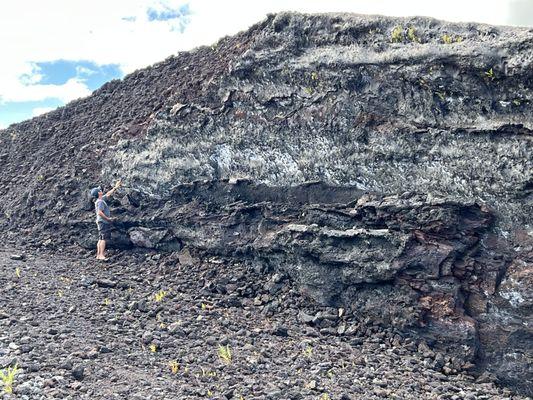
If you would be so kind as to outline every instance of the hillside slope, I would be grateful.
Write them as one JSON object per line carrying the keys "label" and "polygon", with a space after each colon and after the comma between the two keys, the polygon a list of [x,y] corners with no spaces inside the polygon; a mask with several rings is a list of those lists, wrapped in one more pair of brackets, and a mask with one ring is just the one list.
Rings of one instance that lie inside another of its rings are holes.
{"label": "hillside slope", "polygon": [[437,350],[448,354],[446,370],[488,370],[506,384],[531,395],[532,368],[531,315],[532,226],[533,30],[472,24],[450,24],[426,18],[403,19],[343,14],[309,15],[285,13],[271,16],[244,33],[222,40],[214,46],[185,53],[106,85],[89,97],[46,115],[8,128],[0,137],[2,230],[18,244],[45,246],[57,251],[71,245],[91,248],[94,244],[94,225],[85,193],[92,186],[122,178],[127,187],[113,207],[122,222],[115,226],[114,245],[120,248],[143,247],[158,251],[190,251],[233,258],[288,275],[305,294],[321,305],[345,307],[355,314],[424,338]]}

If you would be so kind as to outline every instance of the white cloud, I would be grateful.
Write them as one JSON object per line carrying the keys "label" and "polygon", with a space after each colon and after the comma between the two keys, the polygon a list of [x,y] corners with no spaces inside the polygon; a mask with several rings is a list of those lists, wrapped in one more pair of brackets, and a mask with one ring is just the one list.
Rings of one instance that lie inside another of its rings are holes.
{"label": "white cloud", "polygon": [[85,83],[76,78],[72,78],[62,85],[40,84],[25,85],[19,81],[8,82],[8,86],[3,88],[0,100],[0,104],[8,102],[16,102],[39,101],[47,99],[58,99],[65,103],[75,99],[89,95],[91,92]]}
{"label": "white cloud", "polygon": [[37,107],[32,110],[32,115],[33,117],[41,115],[51,111],[55,109],[54,107]]}
{"label": "white cloud", "polygon": [[[169,31],[173,21],[156,21],[148,24],[145,13],[146,5],[155,1],[133,1],[119,0],[111,2],[96,0],[91,2],[50,0],[45,2],[20,0],[0,2],[0,38],[2,57],[0,65],[0,103],[14,101],[34,101],[55,98],[65,102],[81,96],[89,95],[90,91],[81,79],[72,79],[61,85],[40,84],[42,76],[35,63],[59,60],[89,60],[101,65],[113,63],[118,64],[127,72],[162,59],[175,51],[176,34]],[[126,22],[121,18],[132,14],[138,16],[136,23]],[[86,76],[87,71],[78,71]]]}
{"label": "white cloud", "polygon": [[[350,12],[404,16],[413,15],[426,15],[453,21],[478,21],[503,25],[508,22],[509,6],[513,0],[502,0],[488,4],[486,0],[449,0],[441,2],[433,2],[425,0],[365,0],[351,1],[341,0],[275,0],[256,2],[237,0],[216,1],[200,0],[91,0],[49,0],[45,1],[23,0],[0,1],[0,37],[2,60],[0,64],[0,102],[38,100],[52,97],[66,101],[89,94],[89,90],[81,79],[72,79],[62,85],[40,85],[42,77],[35,63],[59,60],[89,60],[99,65],[116,64],[126,73],[164,59],[181,50],[187,50],[200,45],[213,43],[222,36],[233,34],[263,19],[267,13],[282,11],[323,12]],[[190,22],[183,33],[179,33],[183,21],[173,19],[162,21],[149,21],[147,9],[165,10],[178,8],[190,3]]]}
{"label": "white cloud", "polygon": [[76,66],[76,72],[78,76],[82,75],[85,76],[89,76],[94,75],[97,71],[94,70],[83,66]]}

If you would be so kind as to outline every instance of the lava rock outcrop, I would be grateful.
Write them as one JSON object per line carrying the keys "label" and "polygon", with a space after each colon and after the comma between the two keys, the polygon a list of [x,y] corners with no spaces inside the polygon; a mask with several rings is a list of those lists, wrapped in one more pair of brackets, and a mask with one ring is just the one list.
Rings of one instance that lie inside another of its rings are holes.
{"label": "lava rock outcrop", "polygon": [[531,313],[532,224],[533,30],[472,24],[450,24],[426,18],[401,19],[352,15],[306,15],[285,13],[271,16],[249,30],[206,47],[172,57],[159,64],[105,85],[91,96],[43,116],[10,127],[0,134],[2,230],[23,244],[61,248],[69,245],[94,246],[91,206],[86,201],[87,187],[120,177],[127,183],[124,195],[113,206],[121,222],[115,226],[114,245],[120,247],[140,246],[161,251],[176,251],[186,247],[209,254],[238,257],[263,269],[275,269],[300,284],[301,291],[321,304],[348,307],[362,317],[401,327],[406,334],[424,337],[435,348],[450,353],[449,371],[476,368],[495,374],[501,382],[531,395],[532,368]]}

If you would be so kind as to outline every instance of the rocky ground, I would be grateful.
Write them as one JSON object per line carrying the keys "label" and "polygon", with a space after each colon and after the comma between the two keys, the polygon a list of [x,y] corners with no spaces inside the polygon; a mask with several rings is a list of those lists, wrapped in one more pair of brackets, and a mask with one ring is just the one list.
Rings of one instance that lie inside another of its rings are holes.
{"label": "rocky ground", "polygon": [[[453,372],[452,360],[429,349],[425,343],[403,337],[392,329],[379,327],[342,309],[319,307],[304,299],[286,276],[222,258],[207,258],[189,253],[187,249],[168,255],[135,251],[113,253],[110,263],[96,263],[91,252],[80,250],[78,258],[33,250],[25,254],[18,250],[4,248],[0,253],[0,263],[3,273],[0,278],[0,367],[18,364],[22,371],[15,378],[13,395],[1,394],[0,399],[200,399],[524,399],[505,388],[497,388],[488,374],[477,378],[465,373]],[[224,358],[220,346],[228,347],[232,356]]]}

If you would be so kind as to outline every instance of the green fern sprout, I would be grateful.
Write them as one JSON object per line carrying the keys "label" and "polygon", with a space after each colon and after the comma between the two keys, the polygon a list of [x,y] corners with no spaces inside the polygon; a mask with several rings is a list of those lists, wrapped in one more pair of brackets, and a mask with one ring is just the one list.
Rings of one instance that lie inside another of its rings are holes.
{"label": "green fern sprout", "polygon": [[411,42],[418,43],[420,43],[420,38],[416,35],[416,31],[414,27],[409,27],[408,30],[407,34],[408,38]]}
{"label": "green fern sprout", "polygon": [[208,376],[211,377],[216,377],[217,375],[217,373],[208,369],[204,369],[203,367],[200,367],[201,371],[201,376],[204,377]]}
{"label": "green fern sprout", "polygon": [[9,367],[4,371],[0,371],[0,379],[3,385],[5,393],[10,394],[13,392],[13,385],[15,377],[15,375],[19,372],[18,365],[13,366],[15,367]]}
{"label": "green fern sprout", "polygon": [[459,36],[452,37],[451,35],[445,34],[441,37],[442,42],[445,44],[460,43],[463,41],[463,37]]}
{"label": "green fern sprout", "polygon": [[493,80],[495,79],[495,75],[493,69],[494,68],[490,68],[489,70],[484,72],[485,77],[491,80]]}
{"label": "green fern sprout", "polygon": [[394,43],[398,43],[403,41],[404,37],[404,30],[402,26],[396,26],[393,30],[391,34],[391,42]]}
{"label": "green fern sprout", "polygon": [[166,297],[167,293],[167,291],[161,290],[154,295],[154,299],[156,302],[160,302]]}
{"label": "green fern sprout", "polygon": [[440,91],[435,91],[435,93],[439,98],[442,101],[446,100],[445,99],[445,94],[447,93]]}
{"label": "green fern sprout", "polygon": [[180,367],[179,363],[175,360],[173,360],[169,362],[168,365],[171,370],[172,374],[177,374],[177,371],[178,373]]}
{"label": "green fern sprout", "polygon": [[230,348],[229,345],[224,346],[220,345],[219,344],[218,351],[218,355],[221,360],[227,364],[231,364],[232,360],[232,353]]}
{"label": "green fern sprout", "polygon": [[444,34],[441,38],[443,42],[443,43],[448,44],[449,44],[453,43],[453,39],[452,36],[448,35],[449,34]]}

